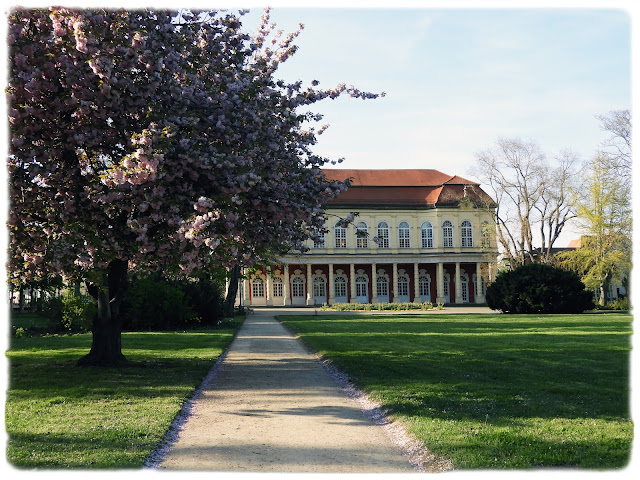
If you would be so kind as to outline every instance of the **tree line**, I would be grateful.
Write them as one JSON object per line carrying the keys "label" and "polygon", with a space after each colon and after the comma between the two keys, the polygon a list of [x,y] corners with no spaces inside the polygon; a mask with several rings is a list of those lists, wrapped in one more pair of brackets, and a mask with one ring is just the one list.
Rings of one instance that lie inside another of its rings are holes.
{"label": "tree line", "polygon": [[[597,149],[593,157],[583,161],[573,152],[566,150],[549,158],[535,141],[500,138],[493,147],[477,154],[474,174],[489,188],[497,201],[495,220],[497,241],[509,267],[513,268],[535,262],[558,265],[579,274],[587,288],[598,292],[599,303],[604,305],[606,289],[613,283],[627,281],[631,268],[632,230],[631,196],[632,192],[632,174],[631,114],[628,110],[614,110],[597,117],[602,129],[610,135]],[[581,234],[580,248],[561,252],[554,248],[561,233],[572,223]]]}

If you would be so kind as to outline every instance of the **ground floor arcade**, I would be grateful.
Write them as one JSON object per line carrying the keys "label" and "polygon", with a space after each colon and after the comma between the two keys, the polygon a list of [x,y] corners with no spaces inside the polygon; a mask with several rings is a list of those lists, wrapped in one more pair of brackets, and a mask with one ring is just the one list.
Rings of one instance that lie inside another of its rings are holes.
{"label": "ground floor arcade", "polygon": [[341,303],[402,303],[406,302],[459,303],[484,303],[487,282],[493,274],[491,262],[446,262],[433,263],[413,262],[367,263],[284,263],[246,275],[239,292],[244,305],[317,305]]}

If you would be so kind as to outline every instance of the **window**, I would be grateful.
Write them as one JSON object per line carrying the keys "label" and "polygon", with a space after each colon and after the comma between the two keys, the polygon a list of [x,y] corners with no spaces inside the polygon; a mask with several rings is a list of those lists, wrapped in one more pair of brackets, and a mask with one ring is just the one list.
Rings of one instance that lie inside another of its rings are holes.
{"label": "window", "polygon": [[364,222],[359,222],[356,226],[356,248],[369,248],[368,225]]}
{"label": "window", "polygon": [[334,279],[334,284],[335,296],[338,297],[345,297],[347,296],[346,277],[345,277],[341,275],[340,276],[336,276]]}
{"label": "window", "polygon": [[283,282],[282,278],[278,277],[277,277],[273,279],[273,296],[276,297],[283,297]]}
{"label": "window", "polygon": [[378,246],[380,248],[389,248],[389,227],[387,223],[383,221],[378,224],[377,228]]}
{"label": "window", "polygon": [[465,274],[461,276],[461,292],[462,300],[464,303],[468,303],[469,301],[468,277],[468,275]]}
{"label": "window", "polygon": [[265,297],[264,282],[261,278],[254,278],[252,281],[252,297],[256,298],[257,297]]}
{"label": "window", "polygon": [[461,247],[472,247],[473,243],[472,226],[470,221],[466,220],[461,223]]}
{"label": "window", "polygon": [[300,277],[294,277],[292,280],[292,296],[295,297],[304,297],[305,295],[305,289],[304,280]]}
{"label": "window", "polygon": [[421,297],[429,297],[430,295],[430,277],[426,275],[421,275],[419,278],[419,293]]}
{"label": "window", "polygon": [[361,275],[356,277],[355,281],[356,285],[356,296],[359,297],[365,297],[368,295],[367,290],[367,282],[368,284],[367,278]]}
{"label": "window", "polygon": [[313,281],[313,296],[316,297],[325,297],[326,295],[326,286],[324,278],[320,277],[315,277]]}
{"label": "window", "polygon": [[347,248],[347,232],[346,228],[339,223],[336,223],[334,230],[335,242],[335,248]]}
{"label": "window", "polygon": [[449,247],[453,247],[453,226],[451,222],[447,220],[443,224],[443,245],[445,248]]}
{"label": "window", "polygon": [[399,243],[399,248],[410,248],[410,228],[408,222],[401,222],[398,227]]}
{"label": "window", "polygon": [[405,275],[402,275],[398,276],[398,296],[408,296],[409,294],[409,280],[407,276]]}
{"label": "window", "polygon": [[380,297],[387,297],[389,294],[388,281],[387,277],[383,276],[378,276],[377,279],[377,296]]}
{"label": "window", "polygon": [[422,224],[421,229],[422,248],[434,248],[433,241],[433,228],[430,222],[427,221]]}
{"label": "window", "polygon": [[325,248],[325,233],[320,230],[322,229],[315,228],[311,231],[315,238],[313,238],[313,248],[316,249],[321,249]]}

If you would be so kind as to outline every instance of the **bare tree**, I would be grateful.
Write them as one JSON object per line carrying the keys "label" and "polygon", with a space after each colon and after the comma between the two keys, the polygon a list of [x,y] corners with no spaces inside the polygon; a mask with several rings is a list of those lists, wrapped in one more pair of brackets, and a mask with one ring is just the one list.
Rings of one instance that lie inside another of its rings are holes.
{"label": "bare tree", "polygon": [[[477,162],[473,174],[492,189],[498,205],[495,218],[497,238],[504,254],[513,267],[539,259],[545,262],[549,262],[552,247],[568,221],[575,216],[571,208],[569,187],[576,158],[574,154],[565,152],[557,157],[552,164],[536,142],[499,138],[495,146],[476,155]],[[539,240],[535,232],[539,233]]]}
{"label": "bare tree", "polygon": [[552,255],[552,248],[567,222],[576,217],[575,209],[571,200],[571,190],[576,177],[575,173],[579,163],[579,156],[570,150],[565,150],[559,155],[555,157],[555,166],[551,166],[544,175],[543,181],[544,185],[541,192],[539,200],[534,206],[539,215],[539,230],[541,242],[540,250],[541,260],[545,263],[550,263]]}
{"label": "bare tree", "polygon": [[628,183],[629,190],[630,189],[632,160],[632,141],[631,137],[632,131],[631,118],[631,114],[629,110],[613,110],[604,115],[599,115],[595,117],[601,122],[601,128],[605,131],[609,132],[611,136],[601,144],[601,153],[606,155],[601,157],[601,161],[607,162],[607,166]]}

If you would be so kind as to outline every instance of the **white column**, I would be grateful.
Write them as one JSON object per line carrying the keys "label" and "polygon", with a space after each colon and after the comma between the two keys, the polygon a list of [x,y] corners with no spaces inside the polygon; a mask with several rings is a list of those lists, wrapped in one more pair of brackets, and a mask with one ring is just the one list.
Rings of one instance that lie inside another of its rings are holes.
{"label": "white column", "polygon": [[284,271],[284,282],[283,287],[284,305],[291,305],[290,290],[290,284],[289,267],[288,263],[283,265]]}
{"label": "white column", "polygon": [[272,272],[270,267],[267,267],[266,272],[266,305],[268,306],[272,306],[273,304],[273,281]]}
{"label": "white column", "polygon": [[414,263],[414,300],[412,300],[416,303],[421,303],[421,300],[419,288],[419,265],[418,263]]}
{"label": "white column", "polygon": [[307,264],[306,284],[307,290],[307,305],[314,305],[314,299],[312,295],[312,268],[311,264]]}
{"label": "white column", "polygon": [[349,302],[352,303],[357,303],[356,296],[355,271],[355,266],[354,264],[350,264],[350,276],[349,280],[350,286],[350,295]]}
{"label": "white column", "polygon": [[437,282],[436,286],[437,288],[437,292],[436,303],[447,303],[449,299],[445,299],[444,292],[444,267],[443,263],[437,263]]}
{"label": "white column", "polygon": [[244,292],[244,268],[242,267],[241,266],[240,273],[238,280],[238,287],[237,298],[239,301],[239,305],[245,305],[247,304],[245,298],[246,298]]}
{"label": "white column", "polygon": [[329,283],[328,287],[329,295],[328,304],[332,306],[335,302],[335,289],[333,273],[333,264],[329,264],[328,266],[329,270],[328,283]]}
{"label": "white column", "polygon": [[392,303],[398,303],[398,265],[397,263],[393,263],[393,299]]}
{"label": "white column", "polygon": [[375,304],[379,303],[379,300],[377,294],[377,270],[376,272],[377,267],[375,263],[373,263],[372,266],[371,284],[372,288],[372,303]]}
{"label": "white column", "polygon": [[482,291],[482,265],[480,261],[476,265],[476,303],[483,303],[486,301]]}
{"label": "white column", "polygon": [[244,287],[244,303],[247,307],[248,306],[252,303],[251,300],[252,300],[250,294],[251,282],[251,278],[247,277],[243,279]]}
{"label": "white column", "polygon": [[461,278],[461,273],[460,262],[456,262],[455,273],[455,303],[462,303],[463,299],[462,300]]}

